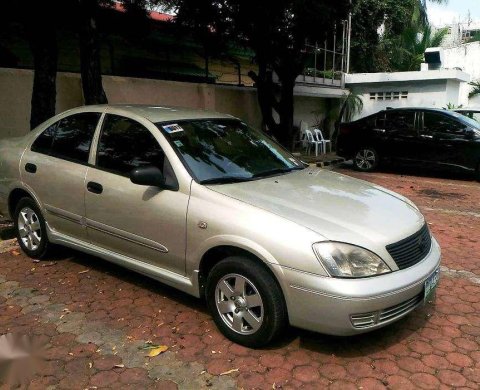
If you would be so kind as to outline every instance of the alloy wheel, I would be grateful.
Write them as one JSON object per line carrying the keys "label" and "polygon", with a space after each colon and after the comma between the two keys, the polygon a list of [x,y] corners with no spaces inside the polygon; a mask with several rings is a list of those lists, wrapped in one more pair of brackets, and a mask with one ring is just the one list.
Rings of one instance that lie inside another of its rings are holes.
{"label": "alloy wheel", "polygon": [[355,158],[355,163],[358,168],[362,170],[368,170],[372,169],[375,165],[376,161],[376,156],[374,151],[370,149],[365,148],[358,151]]}
{"label": "alloy wheel", "polygon": [[32,251],[36,251],[39,247],[41,243],[42,239],[42,233],[40,221],[36,213],[29,207],[23,207],[18,216],[18,229],[20,237],[23,243],[28,250]]}
{"label": "alloy wheel", "polygon": [[218,281],[215,291],[215,301],[216,307],[222,319],[229,328],[238,333],[244,335],[255,333],[262,325],[264,317],[264,309],[262,299],[256,287],[250,280],[243,276],[238,274],[228,274]]}

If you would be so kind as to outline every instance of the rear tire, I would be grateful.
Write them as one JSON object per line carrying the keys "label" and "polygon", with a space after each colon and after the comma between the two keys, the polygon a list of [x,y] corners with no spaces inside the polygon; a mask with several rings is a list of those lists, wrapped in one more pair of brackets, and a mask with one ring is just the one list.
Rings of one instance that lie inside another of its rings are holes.
{"label": "rear tire", "polygon": [[45,220],[37,204],[30,198],[23,197],[17,204],[14,214],[15,231],[19,245],[25,254],[30,257],[36,259],[41,259],[47,256],[51,248],[52,244],[48,241]]}
{"label": "rear tire", "polygon": [[287,323],[287,311],[282,292],[277,282],[271,274],[255,261],[245,257],[229,257],[214,265],[207,278],[206,289],[206,300],[214,321],[221,332],[228,338],[236,343],[252,348],[258,348],[269,343],[281,334]]}
{"label": "rear tire", "polygon": [[364,172],[369,172],[373,171],[378,167],[379,163],[379,156],[376,150],[372,147],[365,146],[358,149],[354,156],[353,160],[354,168],[359,171]]}

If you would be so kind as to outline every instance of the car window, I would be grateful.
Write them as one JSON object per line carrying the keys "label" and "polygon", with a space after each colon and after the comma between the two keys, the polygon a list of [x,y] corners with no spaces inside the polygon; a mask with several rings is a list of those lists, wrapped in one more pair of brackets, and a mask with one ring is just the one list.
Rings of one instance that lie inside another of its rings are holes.
{"label": "car window", "polygon": [[45,154],[50,154],[56,129],[59,122],[56,122],[43,131],[36,139],[33,143],[31,149],[34,152]]}
{"label": "car window", "polygon": [[386,129],[392,131],[398,131],[402,132],[415,133],[416,131],[414,123],[415,123],[415,113],[412,111],[395,111],[391,112],[386,112]]}
{"label": "car window", "polygon": [[88,163],[89,154],[93,136],[101,114],[99,113],[80,113],[69,116],[50,126],[38,137],[32,145],[32,151],[51,155],[51,156],[75,162],[84,163]]}
{"label": "car window", "polygon": [[464,134],[467,128],[466,124],[460,121],[443,114],[432,112],[425,112],[424,117],[424,132],[440,133],[454,135],[460,135]]}
{"label": "car window", "polygon": [[97,150],[97,159],[96,163],[97,167],[125,176],[128,176],[131,170],[140,166],[153,165],[164,170],[164,153],[157,141],[149,130],[137,121],[125,117],[109,114],[104,121],[102,131]]}

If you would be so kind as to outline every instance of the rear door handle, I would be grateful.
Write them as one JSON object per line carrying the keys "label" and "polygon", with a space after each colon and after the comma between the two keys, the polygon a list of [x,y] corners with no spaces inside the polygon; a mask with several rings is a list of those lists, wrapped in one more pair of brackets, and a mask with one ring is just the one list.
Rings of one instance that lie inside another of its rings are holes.
{"label": "rear door handle", "polygon": [[37,170],[37,166],[34,164],[30,163],[26,163],[25,167],[25,171],[31,173],[35,174]]}
{"label": "rear door handle", "polygon": [[97,194],[101,194],[103,191],[103,187],[101,184],[94,182],[88,182],[87,185],[87,190],[90,192]]}
{"label": "rear door handle", "polygon": [[426,139],[433,139],[433,137],[434,136],[430,135],[421,134],[420,137]]}

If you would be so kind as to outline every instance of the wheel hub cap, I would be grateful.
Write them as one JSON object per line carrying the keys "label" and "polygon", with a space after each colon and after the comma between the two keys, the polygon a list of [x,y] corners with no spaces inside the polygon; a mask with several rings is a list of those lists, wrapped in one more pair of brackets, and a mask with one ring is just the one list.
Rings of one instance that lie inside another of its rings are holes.
{"label": "wheel hub cap", "polygon": [[255,333],[262,325],[264,317],[264,311],[263,302],[258,290],[252,282],[244,276],[237,274],[228,274],[218,281],[215,291],[215,304],[221,318],[228,327],[237,333],[246,335]]}
{"label": "wheel hub cap", "polygon": [[42,238],[42,234],[40,222],[38,217],[36,213],[29,207],[24,207],[20,212],[18,218],[18,231],[22,242],[28,250],[33,251],[37,250],[41,243]]}

